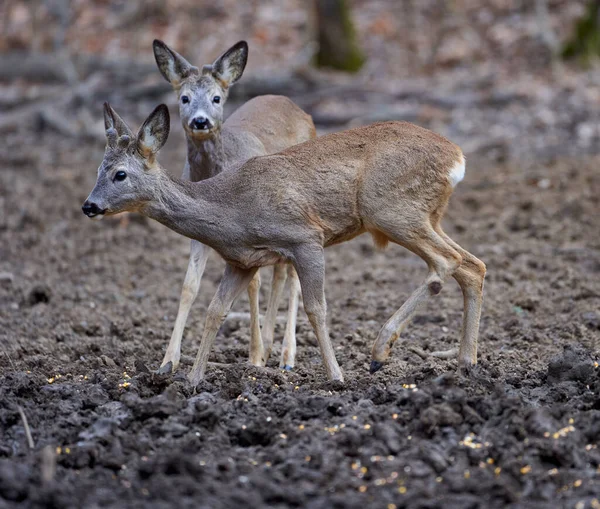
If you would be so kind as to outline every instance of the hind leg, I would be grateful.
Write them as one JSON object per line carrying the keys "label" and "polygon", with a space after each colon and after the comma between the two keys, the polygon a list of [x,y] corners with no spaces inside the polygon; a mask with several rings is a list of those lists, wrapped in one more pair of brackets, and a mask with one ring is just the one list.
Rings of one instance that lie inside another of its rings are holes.
{"label": "hind leg", "polygon": [[288,273],[290,284],[289,297],[288,316],[282,348],[280,364],[280,368],[290,371],[295,366],[296,342],[296,325],[300,292],[300,283],[294,267],[290,265],[288,268]]}
{"label": "hind leg", "polygon": [[372,373],[381,368],[384,362],[388,359],[391,347],[421,305],[429,298],[440,293],[444,282],[460,266],[462,259],[459,253],[452,247],[436,232],[431,227],[421,232],[414,232],[409,236],[398,236],[391,232],[385,231],[383,232],[391,241],[402,245],[421,257],[428,264],[429,270],[428,275],[424,283],[412,293],[408,299],[392,316],[382,328],[373,347],[371,369]]}
{"label": "hind leg", "polygon": [[264,349],[264,357],[265,363],[268,361],[272,348],[274,336],[274,332],[279,306],[283,292],[284,287],[287,277],[287,266],[284,264],[278,264],[273,266],[273,274],[269,299],[262,332],[262,336]]}
{"label": "hind leg", "polygon": [[[464,311],[460,345],[458,353],[460,367],[468,367],[477,363],[477,348],[479,325],[482,307],[484,278],[486,273],[486,267],[484,263],[469,252],[465,250],[444,233],[439,226],[435,229],[440,236],[462,256],[463,262],[453,275],[462,290],[464,303]],[[456,354],[456,350],[445,352],[433,352],[436,357],[451,357],[450,352]]]}
{"label": "hind leg", "polygon": [[256,271],[248,287],[248,294],[250,306],[250,324],[251,332],[249,358],[249,362],[255,366],[265,366],[265,360],[263,341],[261,336],[260,323],[259,295],[261,283],[260,272]]}

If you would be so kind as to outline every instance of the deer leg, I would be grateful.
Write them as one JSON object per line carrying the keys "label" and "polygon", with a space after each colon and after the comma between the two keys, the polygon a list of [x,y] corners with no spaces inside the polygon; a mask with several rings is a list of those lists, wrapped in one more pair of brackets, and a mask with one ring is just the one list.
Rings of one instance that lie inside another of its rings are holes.
{"label": "deer leg", "polygon": [[204,329],[199,349],[191,371],[188,376],[189,381],[196,386],[204,377],[210,353],[218,331],[233,303],[243,290],[247,288],[257,270],[256,268],[250,269],[243,269],[227,264],[226,269],[217,291],[210,304],[208,310]]}
{"label": "deer leg", "polygon": [[288,266],[288,274],[290,283],[288,315],[282,349],[280,364],[280,368],[288,371],[292,370],[295,364],[296,346],[296,327],[300,290],[300,282],[293,266]]}
{"label": "deer leg", "polygon": [[323,248],[319,246],[303,246],[297,249],[294,254],[294,265],[298,275],[302,292],[305,311],[316,335],[327,374],[329,380],[336,380],[343,381],[343,374],[337,362],[329,336],[326,323],[326,303],[324,291],[324,278],[325,264]]}
{"label": "deer leg", "polygon": [[[378,371],[389,356],[391,348],[420,306],[432,296],[439,294],[446,279],[455,272],[461,263],[462,259],[459,253],[451,247],[434,231],[430,230],[409,243],[405,241],[397,241],[423,258],[429,266],[429,273],[424,283],[412,293],[407,301],[393,314],[380,331],[372,350],[372,360],[370,368],[371,373]],[[396,240],[386,232],[391,241]]]}
{"label": "deer leg", "polygon": [[263,329],[263,339],[265,363],[266,363],[270,355],[272,348],[274,336],[274,332],[277,314],[287,276],[286,272],[287,268],[285,264],[278,264],[273,266],[273,275],[270,294]]}
{"label": "deer leg", "polygon": [[257,270],[248,287],[248,294],[250,306],[250,323],[251,331],[250,346],[249,361],[252,365],[259,366],[264,366],[266,361],[264,353],[264,349],[263,340],[261,336],[260,321],[259,294],[261,283],[260,273]]}
{"label": "deer leg", "polygon": [[197,241],[192,241],[189,262],[181,294],[178,312],[171,338],[168,345],[166,352],[158,372],[163,373],[173,372],[178,368],[181,354],[181,343],[184,330],[191,307],[196,298],[200,285],[201,280],[211,248]]}
{"label": "deer leg", "polygon": [[483,299],[483,288],[486,271],[485,264],[480,260],[457,244],[438,227],[436,230],[444,240],[462,256],[463,262],[453,275],[461,288],[463,294],[464,308],[460,347],[457,353],[456,348],[446,352],[432,352],[433,356],[445,358],[455,356],[458,352],[459,359],[459,367],[468,367],[477,363],[477,348],[479,325]]}

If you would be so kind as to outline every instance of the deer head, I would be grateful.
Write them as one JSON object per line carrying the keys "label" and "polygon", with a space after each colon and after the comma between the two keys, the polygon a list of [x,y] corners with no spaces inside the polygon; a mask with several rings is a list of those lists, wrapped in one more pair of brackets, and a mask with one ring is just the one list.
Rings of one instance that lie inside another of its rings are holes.
{"label": "deer head", "polygon": [[100,219],[105,216],[121,212],[138,210],[146,203],[155,197],[160,176],[163,172],[156,160],[156,154],[165,143],[168,137],[170,124],[169,112],[165,104],[158,106],[149,116],[135,135],[109,104],[104,103],[104,115],[107,143],[103,160],[99,168],[96,184],[82,207],[84,214],[91,218]]}
{"label": "deer head", "polygon": [[171,49],[163,41],[155,40],[153,44],[154,54],[158,67],[165,79],[169,81],[178,95],[180,114],[183,126],[187,134],[193,138],[206,138],[219,129],[223,121],[223,108],[228,96],[229,87],[239,80],[242,75],[246,65],[248,54],[248,44],[243,40],[233,46],[211,64],[203,66],[201,70],[197,67],[193,66],[183,57]]}

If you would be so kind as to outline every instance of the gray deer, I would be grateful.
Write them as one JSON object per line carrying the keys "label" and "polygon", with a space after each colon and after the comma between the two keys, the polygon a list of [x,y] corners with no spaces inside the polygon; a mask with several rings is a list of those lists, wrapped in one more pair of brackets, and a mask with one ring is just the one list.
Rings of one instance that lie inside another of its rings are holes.
{"label": "gray deer", "polygon": [[[316,133],[312,118],[286,97],[270,95],[256,97],[239,108],[224,122],[223,113],[230,86],[240,79],[247,63],[248,47],[246,41],[240,41],[209,65],[199,68],[192,65],[184,58],[161,41],[155,40],[152,46],[159,70],[177,94],[181,120],[187,140],[187,159],[182,178],[195,182],[213,177],[252,157],[274,153],[315,137]],[[260,279],[258,271],[248,287],[250,305],[251,331],[249,360],[253,365],[264,366],[271,353],[277,313],[288,273],[290,280],[288,316],[280,362],[280,367],[288,370],[294,368],[296,347],[295,333],[300,285],[292,265],[279,264],[274,266],[271,290],[261,336],[259,317],[259,299]],[[207,245],[193,239],[188,267],[182,290],[178,312],[171,338],[160,369],[163,373],[175,370],[179,365],[183,332],[190,309],[197,295],[207,259],[211,250]]]}
{"label": "gray deer", "polygon": [[109,215],[124,211],[137,211],[160,222],[175,231],[214,248],[227,262],[225,273],[209,307],[199,350],[188,379],[195,385],[204,377],[210,352],[219,328],[236,298],[251,282],[259,267],[291,262],[298,273],[306,313],[317,337],[328,379],[344,380],[327,331],[324,283],[325,265],[324,248],[369,232],[378,246],[384,248],[390,241],[411,250],[427,263],[429,270],[425,280],[383,326],[373,346],[371,372],[377,371],[389,357],[391,347],[420,305],[439,293],[449,277],[454,277],[464,293],[464,312],[462,334],[458,356],[459,366],[466,368],[476,364],[478,333],[486,268],[484,263],[458,245],[442,231],[441,221],[454,187],[465,175],[465,159],[460,148],[438,134],[406,122],[386,122],[326,135],[290,148],[276,154],[253,158],[231,171],[223,172],[215,177],[195,183],[172,177],[157,162],[156,155],[168,137],[170,121],[167,106],[161,105],[155,109],[135,135],[118,115],[106,103],[105,121],[108,144],[95,186],[83,206],[84,213],[91,217]]}

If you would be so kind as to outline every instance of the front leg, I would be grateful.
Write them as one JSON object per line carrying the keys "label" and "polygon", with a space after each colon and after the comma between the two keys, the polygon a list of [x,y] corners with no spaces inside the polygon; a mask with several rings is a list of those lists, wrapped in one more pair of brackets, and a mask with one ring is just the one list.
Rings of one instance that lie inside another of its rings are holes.
{"label": "front leg", "polygon": [[218,289],[209,306],[201,343],[192,369],[188,376],[189,381],[196,386],[204,377],[209,356],[218,331],[227,314],[230,310],[233,303],[242,291],[246,289],[257,271],[257,268],[247,269],[243,269],[227,264],[223,277],[219,285]]}
{"label": "front leg", "polygon": [[260,272],[257,270],[248,287],[248,293],[250,308],[250,324],[251,332],[250,345],[249,362],[255,366],[264,366],[266,361],[264,352],[263,339],[261,336],[260,321],[259,295],[261,283]]}
{"label": "front leg", "polygon": [[337,362],[329,336],[326,323],[326,303],[324,291],[324,275],[325,267],[324,254],[322,246],[308,246],[304,245],[296,249],[294,253],[294,266],[298,275],[302,292],[305,311],[317,337],[328,379],[343,381],[343,374]]}
{"label": "front leg", "polygon": [[158,372],[163,373],[173,372],[178,368],[181,355],[181,343],[184,330],[190,310],[197,296],[201,280],[211,248],[199,242],[193,240],[191,243],[191,251],[187,270],[181,294],[179,308],[171,338],[164,357]]}

